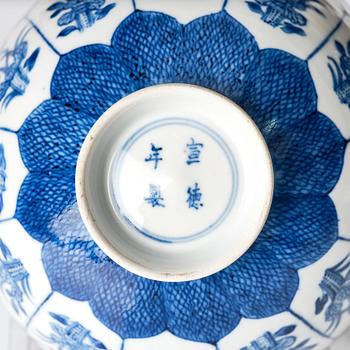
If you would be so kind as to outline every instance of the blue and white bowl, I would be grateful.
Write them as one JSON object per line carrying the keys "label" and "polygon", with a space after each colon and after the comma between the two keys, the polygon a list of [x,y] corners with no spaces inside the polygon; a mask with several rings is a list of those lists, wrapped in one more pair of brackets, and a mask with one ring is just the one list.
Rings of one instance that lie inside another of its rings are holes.
{"label": "blue and white bowl", "polygon": [[180,0],[54,0],[40,1],[14,31],[0,54],[0,294],[15,316],[46,349],[171,350],[323,350],[350,325],[350,36],[346,11],[336,10],[325,0]]}

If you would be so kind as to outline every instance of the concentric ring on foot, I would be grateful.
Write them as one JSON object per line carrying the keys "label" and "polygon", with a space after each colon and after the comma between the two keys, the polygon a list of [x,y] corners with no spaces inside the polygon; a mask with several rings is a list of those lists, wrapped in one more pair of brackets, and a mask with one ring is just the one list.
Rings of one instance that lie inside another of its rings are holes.
{"label": "concentric ring on foot", "polygon": [[269,211],[273,192],[273,171],[268,149],[257,127],[242,109],[226,98],[212,91],[200,87],[182,84],[165,84],[143,89],[122,99],[105,112],[93,127],[84,142],[78,161],[76,181],[78,203],[82,217],[92,237],[105,253],[123,267],[135,273],[148,278],[165,281],[183,281],[197,279],[219,271],[238,259],[253,243],[262,229]]}

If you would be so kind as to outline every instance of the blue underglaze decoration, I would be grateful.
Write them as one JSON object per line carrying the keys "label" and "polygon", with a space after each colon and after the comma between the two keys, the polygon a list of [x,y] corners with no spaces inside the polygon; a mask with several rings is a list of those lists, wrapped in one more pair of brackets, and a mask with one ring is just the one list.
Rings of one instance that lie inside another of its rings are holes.
{"label": "blue underglaze decoration", "polygon": [[150,193],[149,197],[146,197],[145,200],[147,202],[154,208],[155,207],[164,207],[166,206],[162,203],[164,202],[164,198],[162,197],[160,187],[156,185],[151,184],[149,187],[150,191]]}
{"label": "blue underglaze decoration", "polygon": [[294,330],[295,332],[296,327],[295,325],[291,325],[279,329],[276,333],[266,332],[260,337],[254,341],[248,346],[240,349],[243,350],[310,350],[315,348],[318,344],[315,344],[309,339],[299,342],[297,337],[293,335]]}
{"label": "blue underglaze decoration", "polygon": [[[174,238],[170,240],[169,237],[157,234],[136,223],[125,214],[123,200],[118,194],[114,194],[115,208],[130,226],[147,237],[163,243],[171,243],[183,241],[189,241],[206,235],[217,228],[224,221],[234,205],[237,194],[238,182],[238,176],[236,162],[231,151],[219,134],[205,125],[193,120],[185,118],[166,118],[152,122],[144,126],[133,134],[125,143],[122,147],[122,152],[120,152],[114,164],[115,179],[117,188],[120,181],[120,171],[123,166],[123,161],[125,156],[129,151],[132,146],[136,143],[139,138],[147,134],[152,130],[169,125],[179,125],[193,129],[197,129],[209,136],[221,149],[230,167],[231,185],[226,189],[229,194],[229,198],[225,208],[217,219],[207,227],[197,232],[192,232],[192,234]],[[186,192],[189,188],[184,185],[184,204],[188,205],[186,201]],[[166,143],[164,147],[166,150]]]}
{"label": "blue underglaze decoration", "polygon": [[0,290],[4,296],[8,298],[13,309],[18,315],[21,314],[27,315],[27,314],[23,306],[24,301],[31,298],[31,291],[29,281],[29,273],[25,268],[20,260],[14,257],[9,249],[1,239],[0,241]]}
{"label": "blue underglaze decoration", "polygon": [[197,182],[193,186],[188,187],[187,191],[188,197],[187,199],[188,207],[197,210],[201,208],[199,207],[203,207],[203,203],[201,201],[202,195],[201,190]]}
{"label": "blue underglaze decoration", "polygon": [[311,10],[317,12],[320,16],[326,17],[323,11],[324,5],[322,0],[252,0],[246,2],[250,10],[260,15],[261,19],[266,23],[275,28],[279,28],[288,34],[295,34],[305,36],[306,34],[303,27],[307,26],[308,20],[302,13]]}
{"label": "blue underglaze decoration", "polygon": [[0,80],[0,103],[2,108],[6,109],[13,99],[18,96],[24,95],[27,88],[30,82],[30,74],[36,63],[40,51],[40,47],[29,53],[28,43],[25,39],[29,31],[25,29],[20,34],[17,39],[13,49],[7,49],[2,52],[0,56],[0,71],[4,77],[2,82]]}
{"label": "blue underglaze decoration", "polygon": [[67,316],[50,312],[49,314],[53,320],[50,323],[52,333],[50,335],[46,335],[39,333],[41,338],[48,343],[55,345],[60,350],[107,350],[106,346],[100,341],[96,339],[92,336],[90,331],[77,322],[73,321]]}
{"label": "blue underglaze decoration", "polygon": [[202,143],[196,142],[192,137],[190,143],[186,144],[187,149],[188,153],[188,157],[186,163],[189,165],[197,163],[200,163],[200,159],[201,151],[204,146],[204,144]]}
{"label": "blue underglaze decoration", "polygon": [[156,170],[158,167],[158,163],[164,159],[160,156],[160,152],[164,149],[161,147],[159,147],[155,146],[152,142],[151,147],[151,152],[147,159],[146,157],[145,160],[145,162],[154,162],[154,169]]}
{"label": "blue underglaze decoration", "polygon": [[57,36],[60,37],[64,37],[75,31],[82,32],[91,27],[99,20],[104,19],[116,5],[114,2],[110,3],[105,6],[106,2],[105,0],[61,0],[51,5],[47,10],[48,11],[52,12],[51,17],[52,18],[59,16],[57,22],[58,26],[65,27]]}
{"label": "blue underglaze decoration", "polygon": [[[221,149],[229,165],[230,169],[229,173],[232,179],[232,184],[231,188],[226,188],[229,193],[229,198],[226,206],[219,217],[211,224],[207,227],[201,230],[185,236],[175,238],[171,238],[151,232],[135,222],[125,214],[123,207],[124,207],[122,198],[115,197],[116,209],[129,225],[147,237],[163,243],[171,243],[183,241],[188,241],[202,237],[217,228],[226,218],[233,206],[237,195],[238,181],[238,175],[236,162],[231,151],[225,142],[219,134],[205,125],[190,119],[176,117],[178,118],[165,118],[145,125],[131,136],[122,147],[122,151],[119,155],[115,162],[114,168],[116,183],[120,183],[120,171],[123,166],[123,159],[130,149],[140,137],[157,128],[167,126],[179,125],[193,129],[197,129],[209,136]],[[186,198],[186,191],[188,188],[184,187],[184,198]],[[186,199],[183,204],[187,205]],[[170,207],[172,205],[168,203]]]}
{"label": "blue underglaze decoration", "polygon": [[[180,24],[173,18],[161,13],[135,11],[121,23],[115,32],[110,46],[92,45],[79,48],[61,57],[51,82],[51,98],[40,105],[30,114],[18,133],[21,154],[25,165],[30,172],[23,184],[19,193],[16,217],[32,237],[43,243],[42,260],[53,290],[73,299],[89,302],[95,316],[105,325],[125,339],[151,337],[166,330],[181,338],[214,344],[235,329],[242,318],[257,319],[271,316],[288,310],[299,287],[298,270],[317,261],[331,248],[338,238],[338,221],[334,204],[328,195],[338,181],[343,165],[346,142],[332,121],[317,111],[317,94],[306,62],[280,50],[259,50],[253,35],[225,11],[199,18],[186,25]],[[81,144],[93,123],[109,107],[123,97],[141,88],[167,82],[178,82],[196,84],[215,90],[236,102],[250,114],[264,135],[272,157],[275,174],[275,191],[272,209],[263,231],[253,246],[237,261],[223,271],[200,280],[181,283],[164,283],[139,277],[125,270],[110,260],[90,238],[80,217],[76,202],[74,186],[75,165]]]}
{"label": "blue underglaze decoration", "polygon": [[330,40],[333,36],[340,28],[343,24],[344,26],[344,19],[346,16],[346,11],[344,11],[342,16],[331,31],[328,34],[319,44],[316,48],[315,47],[311,53],[310,53],[306,59],[308,61],[309,61],[315,57],[325,46]]}
{"label": "blue underglaze decoration", "polygon": [[315,306],[316,306],[315,310],[316,314],[324,313],[325,321],[329,323],[327,331],[330,335],[337,329],[342,319],[343,315],[350,313],[350,255],[347,256],[333,267],[326,269],[323,279],[319,285],[322,291],[322,296],[317,299]]}
{"label": "blue underglaze decoration", "polygon": [[330,70],[332,76],[333,82],[333,88],[339,99],[342,104],[346,104],[350,107],[350,40],[348,43],[346,48],[339,42],[335,40],[335,46],[340,55],[339,61],[332,57],[328,57],[329,61],[328,66]]}
{"label": "blue underglaze decoration", "polygon": [[5,155],[4,148],[3,144],[0,144],[0,213],[2,212],[3,206],[3,192],[7,191],[6,190],[6,180],[7,176],[6,171],[6,160]]}

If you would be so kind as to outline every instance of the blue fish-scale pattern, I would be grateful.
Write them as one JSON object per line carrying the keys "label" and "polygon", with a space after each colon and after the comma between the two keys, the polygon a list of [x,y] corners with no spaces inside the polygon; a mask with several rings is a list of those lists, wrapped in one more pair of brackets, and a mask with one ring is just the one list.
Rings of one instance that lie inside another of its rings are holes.
{"label": "blue fish-scale pattern", "polygon": [[274,166],[275,186],[275,192],[279,194],[288,194],[292,195],[303,194],[308,194],[313,195],[329,193],[335,186],[343,167],[343,162],[346,143],[338,130],[330,119],[319,113],[315,113],[296,124],[288,129],[283,126],[283,130],[277,128],[270,132],[268,144]]}
{"label": "blue fish-scale pattern", "polygon": [[[288,309],[298,288],[298,269],[313,263],[326,253],[338,236],[337,214],[328,194],[338,181],[343,164],[345,142],[334,124],[325,116],[316,111],[317,99],[314,85],[305,62],[281,50],[259,50],[256,41],[247,30],[224,11],[200,18],[184,26],[171,17],[161,13],[136,11],[121,23],[114,33],[111,46],[97,44],[79,48],[61,57],[51,84],[51,98],[31,113],[18,133],[22,157],[30,173],[25,180],[19,194],[16,216],[31,236],[44,244],[42,254],[44,265],[53,290],[77,300],[88,301],[94,313],[101,322],[124,338],[140,338],[153,336],[167,330],[182,338],[214,344],[236,327],[242,317],[255,319],[274,315]],[[133,275],[110,260],[92,241],[82,222],[77,208],[74,187],[75,164],[83,139],[96,119],[111,105],[129,93],[143,87],[165,82],[180,82],[197,84],[218,91],[243,106],[256,122],[264,136],[271,152],[276,178],[276,189],[270,216],[259,238],[246,254],[225,270],[201,280],[177,284],[156,282]]]}
{"label": "blue fish-scale pattern", "polygon": [[270,248],[257,244],[232,265],[213,277],[218,284],[223,284],[228,295],[235,300],[242,316],[254,319],[268,317],[282,312],[287,310],[293,299],[298,288],[299,281],[297,271],[289,266],[287,262],[276,259],[274,254]]}
{"label": "blue fish-scale pattern", "polygon": [[240,102],[242,106],[254,120],[268,141],[271,130],[277,127],[281,130],[289,128],[297,122],[316,111],[317,107],[317,101],[315,88],[307,66],[307,63],[285,52],[273,49],[267,49],[261,51],[252,64],[248,73],[246,74],[244,84],[244,93]]}
{"label": "blue fish-scale pattern", "polygon": [[53,236],[43,247],[42,254],[44,265],[46,271],[53,290],[63,294],[74,299],[84,301],[90,299],[94,293],[94,287],[98,282],[96,279],[102,272],[105,267],[111,265],[110,259],[98,248],[96,244],[89,235],[81,219],[76,202],[72,207],[65,211],[59,216],[55,218],[50,228]]}
{"label": "blue fish-scale pattern", "polygon": [[302,268],[321,258],[331,248],[338,238],[338,223],[336,209],[331,199],[327,196],[311,197],[313,196],[304,196],[300,197],[278,197],[274,199],[270,214],[266,224],[256,243],[273,251],[275,256],[281,261],[296,269]]}
{"label": "blue fish-scale pattern", "polygon": [[97,318],[103,320],[104,324],[124,338],[142,338],[152,336],[163,332],[166,328],[166,318],[164,312],[164,306],[160,288],[161,283],[136,276],[113,263],[106,267],[98,278],[98,283],[96,283],[95,294],[90,302],[93,311]]}
{"label": "blue fish-scale pattern", "polygon": [[214,90],[234,100],[238,100],[241,96],[243,91],[243,81],[246,73],[250,65],[258,54],[258,47],[254,38],[248,31],[225,12],[203,17],[190,23],[185,27],[183,47],[183,60],[177,60],[179,66],[183,68],[183,82],[204,86]]}
{"label": "blue fish-scale pattern", "polygon": [[170,332],[181,338],[192,340],[195,333],[197,341],[214,344],[230,332],[233,326],[238,325],[241,317],[234,299],[229,297],[210,279],[204,279],[183,283],[173,283],[163,284],[164,296],[164,302],[167,320],[167,326]]}
{"label": "blue fish-scale pattern", "polygon": [[121,63],[129,74],[130,79],[141,87],[151,86],[155,84],[172,82],[176,76],[181,77],[180,75],[182,68],[178,72],[178,58],[183,56],[181,44],[183,41],[183,27],[173,18],[160,13],[150,13],[136,12],[130,16],[118,27],[112,41],[112,44]]}
{"label": "blue fish-scale pattern", "polygon": [[129,76],[119,62],[112,48],[102,45],[93,45],[78,49],[64,56],[60,61],[56,69],[51,85],[51,93],[53,98],[62,101],[67,107],[71,107],[78,112],[83,111],[87,114],[93,116],[97,119],[100,115],[123,96],[136,90]]}
{"label": "blue fish-scale pattern", "polygon": [[82,113],[77,112],[67,106],[63,106],[60,102],[51,100],[43,103],[32,113],[18,133],[20,150],[26,167],[31,171],[37,171],[42,172],[50,170],[69,171],[74,171],[81,145],[94,122],[94,118]]}
{"label": "blue fish-scale pattern", "polygon": [[18,198],[15,216],[27,231],[37,240],[41,242],[45,242],[53,237],[51,229],[53,223],[64,211],[68,211],[76,201],[74,189],[74,172],[53,172],[49,171],[46,173],[30,173],[26,178],[21,188]]}

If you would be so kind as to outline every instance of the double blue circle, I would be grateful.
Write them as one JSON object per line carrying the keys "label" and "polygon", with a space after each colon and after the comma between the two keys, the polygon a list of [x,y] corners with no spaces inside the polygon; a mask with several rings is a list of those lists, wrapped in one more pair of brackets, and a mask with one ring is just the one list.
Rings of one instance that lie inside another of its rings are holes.
{"label": "double blue circle", "polygon": [[228,202],[224,210],[217,220],[206,228],[198,232],[181,237],[171,238],[164,236],[158,235],[135,223],[123,212],[123,203],[121,198],[115,198],[115,191],[112,191],[114,199],[113,204],[116,208],[119,214],[127,223],[130,226],[143,235],[159,242],[168,243],[187,242],[204,236],[211,232],[219,226],[220,226],[229,214],[232,208],[236,198],[238,186],[238,174],[236,162],[229,147],[219,134],[200,122],[191,119],[183,118],[164,118],[148,124],[137,131],[126,141],[114,163],[113,168],[117,183],[119,184],[120,174],[121,168],[125,157],[130,149],[140,137],[157,128],[172,125],[180,125],[198,129],[212,138],[219,146],[225,155],[229,165],[232,179],[232,185]]}

